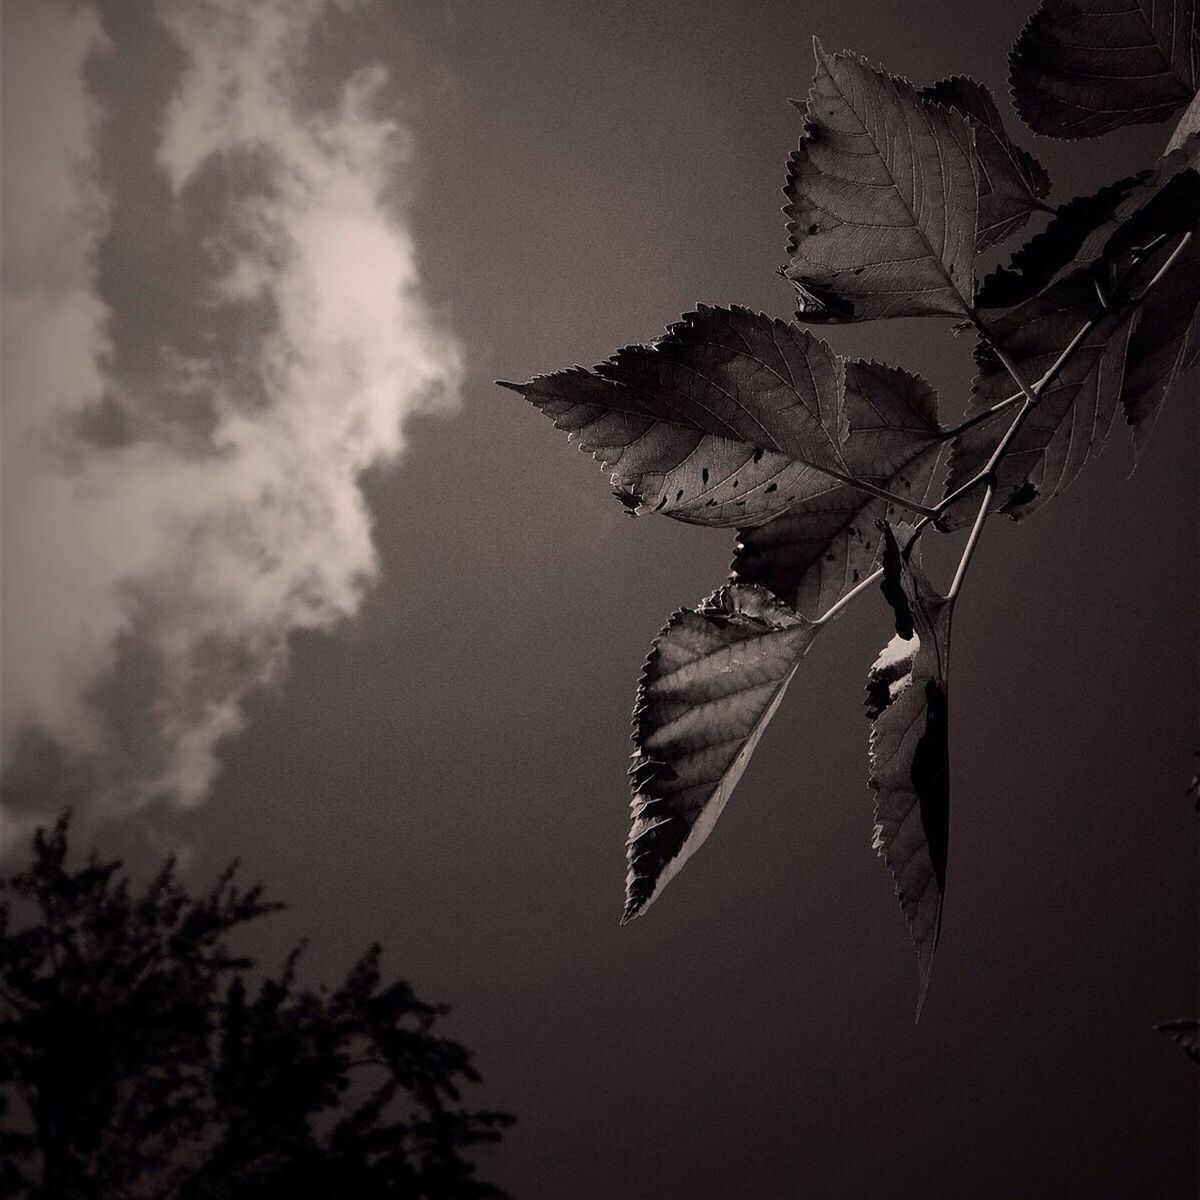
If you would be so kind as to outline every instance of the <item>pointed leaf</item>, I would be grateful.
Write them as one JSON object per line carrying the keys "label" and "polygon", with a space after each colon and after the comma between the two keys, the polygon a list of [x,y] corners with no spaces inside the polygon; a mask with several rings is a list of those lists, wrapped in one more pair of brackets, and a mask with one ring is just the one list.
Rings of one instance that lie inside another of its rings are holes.
{"label": "pointed leaf", "polygon": [[640,914],[705,840],[739,780],[802,657],[820,628],[799,616],[759,587],[731,585],[714,592],[698,609],[677,612],[655,641],[642,672],[634,714],[633,796],[624,922]]}
{"label": "pointed leaf", "polygon": [[[1045,390],[997,466],[995,508],[1018,519],[1031,514],[1067,487],[1106,438],[1119,402],[1131,325],[1128,312],[1114,314],[1098,325]],[[1086,275],[1075,275],[990,324],[992,332],[1021,369],[1023,377],[1034,382],[1054,363],[1060,352],[1097,309],[1096,290]],[[952,444],[946,488],[948,494],[971,479],[985,464],[1014,418],[1016,409],[1011,409],[963,433]],[[981,347],[976,355],[981,370],[974,384],[968,415],[979,414],[1014,392],[1014,382],[1000,362]],[[962,511],[949,514],[955,525],[966,519]]]}
{"label": "pointed leaf", "polygon": [[1196,0],[1044,0],[1016,41],[1010,60],[1010,80],[1017,109],[1027,124],[1038,133],[1061,138],[1088,138],[1131,123],[1161,122],[1190,101],[1197,88]]}
{"label": "pointed leaf", "polygon": [[1155,1028],[1169,1037],[1178,1045],[1193,1063],[1200,1067],[1200,1021],[1184,1019],[1157,1024]]}
{"label": "pointed leaf", "polygon": [[1148,439],[1166,397],[1177,378],[1195,367],[1200,360],[1200,238],[1194,237],[1170,271],[1147,296],[1142,304],[1130,342],[1121,399],[1127,420],[1132,428],[1136,453],[1140,454]]}
{"label": "pointed leaf", "polygon": [[959,76],[943,80],[922,91],[924,98],[952,107],[968,117],[974,126],[977,165],[976,176],[979,209],[977,218],[976,249],[981,252],[1001,241],[1025,224],[1031,214],[1047,207],[1041,203],[1050,191],[1050,179],[1043,167],[1031,154],[1016,145],[1005,131],[1002,118],[990,91],[969,77]]}
{"label": "pointed leaf", "polygon": [[806,108],[805,133],[791,159],[786,189],[790,264],[786,272],[800,295],[799,317],[811,321],[855,320],[912,315],[966,315],[972,293],[977,207],[972,129],[963,115],[921,98],[909,82],[873,69],[862,59],[844,54],[829,56],[816,44],[817,70]]}
{"label": "pointed leaf", "polygon": [[[825,492],[796,502],[788,511],[765,524],[739,530],[733,566],[734,579],[764,586],[805,615],[816,619],[874,568],[879,544],[878,522],[891,514],[891,503],[831,479]],[[932,490],[943,437],[938,423],[935,392],[925,381],[900,369],[872,362],[850,360],[845,364],[845,400],[849,431],[841,449],[850,472],[893,494],[924,504]]]}
{"label": "pointed leaf", "polygon": [[628,346],[591,372],[578,367],[505,386],[522,394],[612,472],[611,480],[627,509],[659,512],[690,523],[726,526],[766,521],[800,498],[827,490],[830,472],[844,472],[840,361],[826,344],[800,328],[743,309],[700,306],[651,346]]}
{"label": "pointed leaf", "polygon": [[876,792],[874,846],[891,872],[917,954],[920,979],[918,1018],[926,994],[932,961],[939,937],[945,885],[949,823],[949,764],[947,714],[947,681],[952,603],[938,594],[915,563],[903,560],[889,526],[884,531],[884,593],[896,612],[898,633],[879,655],[868,676],[867,709],[873,722],[870,746],[870,786]]}

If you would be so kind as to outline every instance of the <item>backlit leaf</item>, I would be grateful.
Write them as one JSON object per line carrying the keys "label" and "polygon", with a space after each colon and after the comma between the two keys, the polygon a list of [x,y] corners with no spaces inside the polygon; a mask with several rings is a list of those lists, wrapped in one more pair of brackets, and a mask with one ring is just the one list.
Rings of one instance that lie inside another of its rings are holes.
{"label": "backlit leaf", "polygon": [[1050,179],[1043,167],[1031,154],[1016,145],[1006,133],[1001,115],[989,90],[969,77],[958,76],[943,80],[922,91],[922,96],[960,111],[972,121],[975,133],[976,175],[979,208],[977,222],[976,249],[981,252],[1006,238],[1023,225],[1034,212],[1046,209],[1042,201],[1050,192]]}
{"label": "backlit leaf", "polygon": [[799,499],[828,490],[829,472],[845,474],[840,445],[844,433],[839,359],[826,344],[801,328],[743,309],[700,306],[650,346],[628,346],[591,371],[578,367],[505,386],[524,395],[612,472],[611,481],[628,509],[658,512],[690,523],[729,526],[767,521]]}
{"label": "backlit leaf", "polygon": [[[1119,403],[1131,325],[1129,312],[1121,312],[1101,321],[1045,390],[997,467],[995,508],[1016,518],[1027,516],[1064,490],[1107,436]],[[1098,308],[1096,290],[1085,273],[1071,276],[1010,313],[990,323],[990,329],[1030,382],[1037,380]],[[1017,411],[1011,408],[990,421],[978,424],[955,440],[951,448],[947,493],[965,483],[983,467]],[[983,411],[1014,392],[1014,381],[997,359],[982,348],[977,355],[980,371],[973,389],[969,414]],[[966,518],[961,512],[952,515],[956,524]]]}
{"label": "backlit leaf", "polygon": [[731,584],[717,591],[696,610],[677,611],[655,641],[642,672],[634,713],[632,828],[629,836],[625,922],[642,913],[707,837],[728,800],[801,659],[820,627],[802,618],[761,588]]}
{"label": "backlit leaf", "polygon": [[890,527],[884,528],[884,592],[896,616],[897,634],[873,663],[867,683],[867,712],[873,723],[870,742],[870,784],[875,793],[874,846],[890,870],[916,951],[920,978],[918,1017],[927,991],[932,961],[939,937],[945,887],[949,822],[949,761],[947,715],[947,684],[952,603],[937,593],[916,563],[903,560]]}
{"label": "backlit leaf", "polygon": [[816,44],[817,70],[805,108],[805,133],[790,160],[786,189],[790,263],[785,274],[797,285],[800,318],[811,321],[835,321],[932,314],[965,316],[972,295],[977,205],[972,127],[962,114],[922,98],[908,81],[877,71],[860,58],[846,54],[828,55]]}
{"label": "backlit leaf", "polygon": [[1017,110],[1034,131],[1058,138],[1088,138],[1131,123],[1162,122],[1192,99],[1200,76],[1196,0],[1044,0],[1016,41],[1010,60],[1010,79]]}
{"label": "backlit leaf", "polygon": [[[817,618],[875,567],[879,542],[878,521],[892,515],[893,504],[857,489],[831,480],[826,491],[795,503],[788,511],[765,524],[739,530],[732,572],[738,581],[763,585],[806,616]],[[872,362],[849,360],[844,367],[844,394],[849,430],[842,448],[847,466],[854,475],[921,505],[929,501],[943,439],[938,423],[935,393],[925,381],[900,369]]]}

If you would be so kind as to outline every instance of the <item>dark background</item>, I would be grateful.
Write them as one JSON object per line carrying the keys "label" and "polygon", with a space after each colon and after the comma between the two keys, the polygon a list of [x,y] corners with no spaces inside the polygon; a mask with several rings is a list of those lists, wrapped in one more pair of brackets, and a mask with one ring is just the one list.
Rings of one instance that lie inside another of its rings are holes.
{"label": "dark background", "polygon": [[[787,316],[781,184],[811,74],[811,35],[922,82],[969,72],[1003,95],[1006,54],[1030,3],[476,3],[397,5],[369,23],[328,22],[321,53],[392,64],[398,105],[417,139],[420,179],[413,203],[426,289],[465,342],[470,370],[460,417],[414,422],[405,464],[368,481],[384,575],[358,619],[335,634],[298,636],[286,686],[250,703],[248,732],[227,744],[215,796],[192,813],[153,812],[156,828],[191,848],[190,875],[202,881],[234,855],[291,908],[260,927],[255,950],[273,962],[303,933],[310,979],[334,977],[374,938],[423,996],[453,1002],[452,1032],[477,1051],[485,1103],[517,1112],[521,1121],[484,1170],[524,1200],[642,1197],[1195,1196],[1198,1098],[1194,1073],[1151,1024],[1197,1011],[1197,820],[1184,793],[1196,740],[1197,418],[1195,376],[1178,388],[1135,474],[1124,431],[1067,495],[1023,526],[990,523],[956,616],[952,694],[953,822],[946,917],[929,999],[915,1028],[916,966],[886,870],[872,853],[862,689],[867,666],[890,634],[882,600],[865,597],[812,652],[711,839],[645,918],[620,930],[629,715],[637,671],[659,626],[724,580],[733,534],[624,517],[601,472],[534,411],[490,382],[601,359],[622,343],[647,340],[696,302],[739,303]],[[829,334],[839,349],[925,371],[951,420],[965,406],[970,346],[941,321],[865,324]],[[1170,128],[1155,127],[1070,145],[1024,135],[1052,172],[1060,201],[1156,156]],[[154,859],[136,820],[103,829],[99,840],[146,869]]]}

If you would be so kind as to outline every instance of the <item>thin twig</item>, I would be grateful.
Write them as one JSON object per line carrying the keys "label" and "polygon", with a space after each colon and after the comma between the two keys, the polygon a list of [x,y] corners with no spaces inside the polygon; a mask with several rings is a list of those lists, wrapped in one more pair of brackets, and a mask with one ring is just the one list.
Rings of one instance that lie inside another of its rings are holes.
{"label": "thin twig", "polygon": [[[921,534],[948,508],[984,482],[985,492],[947,596],[952,601],[959,592],[990,512],[995,492],[995,472],[997,465],[1046,389],[1057,377],[1087,338],[1107,316],[1126,304],[1136,307],[1161,280],[1192,240],[1193,233],[1185,233],[1151,279],[1134,297],[1122,298],[1121,293],[1145,258],[1162,244],[1167,235],[1158,235],[1135,253],[1133,260],[1106,301],[1097,289],[1103,305],[1078,330],[1050,367],[1031,385],[1025,381],[1016,365],[992,339],[990,331],[977,314],[972,314],[972,323],[1021,390],[945,433],[946,438],[953,437],[1004,412],[1023,397],[1023,403],[986,463],[971,479],[930,507],[918,506],[899,497],[886,497],[922,514],[901,551],[906,557]],[[819,625],[829,622],[884,574],[881,566],[867,576],[814,622]],[[859,481],[845,479],[847,483],[862,487]]]}
{"label": "thin twig", "polygon": [[986,487],[982,501],[952,582],[946,597],[948,601],[955,599],[959,592],[989,513],[995,486],[990,480]]}
{"label": "thin twig", "polygon": [[815,620],[814,624],[821,625],[830,621],[870,586],[881,578],[883,574],[883,568],[879,567],[863,579],[859,583],[836,602],[822,615]]}

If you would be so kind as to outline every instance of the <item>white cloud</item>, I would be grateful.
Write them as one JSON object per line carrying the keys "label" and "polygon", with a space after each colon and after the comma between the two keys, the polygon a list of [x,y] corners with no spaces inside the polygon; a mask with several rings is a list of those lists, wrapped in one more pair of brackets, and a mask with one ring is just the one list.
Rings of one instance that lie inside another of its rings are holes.
{"label": "white cloud", "polygon": [[[101,36],[89,11],[31,2],[20,32],[27,72],[5,82],[6,127],[33,126],[5,143],[4,250],[4,515],[3,712],[5,752],[10,755],[22,731],[35,727],[99,765],[110,806],[135,807],[162,795],[186,806],[203,800],[217,770],[216,747],[242,726],[241,701],[248,691],[281,676],[292,630],[328,628],[356,612],[377,565],[360,473],[401,454],[405,416],[453,406],[461,373],[461,349],[436,323],[421,295],[412,237],[390,196],[412,149],[405,131],[378,113],[383,69],[368,69],[343,82],[336,107],[310,112],[295,92],[310,26],[326,6],[317,0],[165,2],[159,14],[190,58],[162,128],[157,157],[178,206],[204,174],[252,161],[257,185],[232,192],[204,233],[205,248],[223,273],[205,281],[208,310],[259,299],[272,316],[266,329],[247,336],[254,395],[228,354],[160,345],[154,379],[121,396],[95,277],[96,247],[105,235],[106,207],[98,186],[97,114],[82,85],[81,66]],[[170,434],[170,422],[143,421],[135,436],[107,445],[80,436],[78,420],[108,391],[138,411],[205,414],[205,436],[200,447]],[[121,659],[141,662],[141,728],[110,729],[97,696]],[[9,196],[8,181],[36,163],[38,176]]]}

